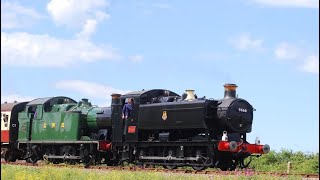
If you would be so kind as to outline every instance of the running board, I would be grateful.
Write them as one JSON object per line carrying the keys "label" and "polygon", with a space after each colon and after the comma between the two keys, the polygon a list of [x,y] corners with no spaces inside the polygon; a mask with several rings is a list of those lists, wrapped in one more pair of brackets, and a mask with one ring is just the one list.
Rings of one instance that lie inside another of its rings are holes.
{"label": "running board", "polygon": [[211,164],[204,164],[188,163],[169,163],[153,162],[139,162],[136,164],[141,165],[158,165],[173,166],[171,165],[176,166],[194,166],[209,167],[216,167],[215,165],[210,163]]}
{"label": "running board", "polygon": [[184,161],[197,161],[201,158],[197,157],[185,157],[181,158],[169,156],[165,157],[151,156],[140,156],[139,159],[148,160],[169,160]]}
{"label": "running board", "polygon": [[43,158],[47,160],[48,159],[81,159],[81,157],[79,156],[62,156],[48,155],[44,155]]}

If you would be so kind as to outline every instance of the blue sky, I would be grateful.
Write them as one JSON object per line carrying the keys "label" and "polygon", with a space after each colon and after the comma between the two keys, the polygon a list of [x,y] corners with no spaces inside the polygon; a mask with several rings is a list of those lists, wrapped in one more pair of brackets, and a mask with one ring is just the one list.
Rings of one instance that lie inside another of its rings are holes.
{"label": "blue sky", "polygon": [[132,90],[163,88],[182,94],[186,89],[194,89],[197,95],[218,99],[223,98],[223,83],[235,83],[239,86],[237,90],[238,96],[249,101],[255,109],[253,131],[247,136],[250,143],[258,136],[262,143],[268,143],[273,150],[290,149],[294,151],[319,152],[319,0],[301,0],[297,1],[283,0],[228,0],[224,1],[140,0],[115,1],[107,0],[70,0],[66,1],[52,0],[25,0],[17,1],[1,0],[1,102],[23,101],[41,97],[63,95],[78,100],[88,98],[94,105],[109,106],[111,93],[125,93]]}

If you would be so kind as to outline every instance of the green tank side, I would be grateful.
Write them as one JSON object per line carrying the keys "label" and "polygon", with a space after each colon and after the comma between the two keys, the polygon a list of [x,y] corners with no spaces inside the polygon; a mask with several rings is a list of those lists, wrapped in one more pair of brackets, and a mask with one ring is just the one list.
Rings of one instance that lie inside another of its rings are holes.
{"label": "green tank side", "polygon": [[42,121],[37,127],[43,132],[33,136],[33,140],[44,140],[42,139],[49,140],[79,140],[80,136],[80,129],[81,123],[80,114],[76,112],[68,112],[69,109],[77,105],[73,103],[74,104],[57,104],[53,106],[51,112],[44,113]]}
{"label": "green tank side", "polygon": [[[68,112],[68,110],[77,104],[73,103],[71,104],[57,104],[53,105],[52,109],[48,112],[43,111],[43,106],[38,104],[37,109],[37,114],[32,118],[34,115],[26,112],[19,113],[19,136],[18,134],[19,141],[27,141],[31,137],[31,140],[79,140],[81,135],[80,134],[80,128],[83,123],[80,118],[81,114],[78,112]],[[30,127],[32,131],[29,131]],[[32,136],[29,136],[30,132]]]}
{"label": "green tank side", "polygon": [[39,121],[33,128],[32,140],[79,140],[80,134],[79,132],[80,128],[80,114],[78,113],[60,112],[48,112],[50,113],[45,113],[43,117],[43,120]]}

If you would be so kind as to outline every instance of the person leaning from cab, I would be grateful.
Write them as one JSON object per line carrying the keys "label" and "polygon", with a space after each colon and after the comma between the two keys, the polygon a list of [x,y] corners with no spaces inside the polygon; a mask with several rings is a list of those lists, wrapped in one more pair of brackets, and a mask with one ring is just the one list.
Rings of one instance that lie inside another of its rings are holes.
{"label": "person leaning from cab", "polygon": [[134,100],[131,98],[129,98],[127,103],[123,106],[122,113],[122,119],[126,119],[131,116],[131,114],[133,110],[133,106]]}

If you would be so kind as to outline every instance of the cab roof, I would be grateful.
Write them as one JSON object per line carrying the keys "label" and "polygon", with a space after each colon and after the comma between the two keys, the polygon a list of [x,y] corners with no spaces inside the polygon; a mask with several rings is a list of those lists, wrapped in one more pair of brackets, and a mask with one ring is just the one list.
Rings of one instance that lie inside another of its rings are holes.
{"label": "cab roof", "polygon": [[177,96],[181,97],[178,94],[172,91],[164,89],[152,89],[150,90],[144,90],[138,91],[134,91],[121,95],[121,98],[145,98],[152,97],[163,96],[166,92],[169,93],[168,96]]}
{"label": "cab roof", "polygon": [[27,106],[34,105],[40,105],[45,103],[49,101],[57,101],[57,102],[61,101],[63,103],[57,103],[60,104],[66,103],[65,101],[67,101],[67,103],[78,103],[76,101],[68,97],[62,96],[55,96],[57,97],[52,97],[38,98],[33,100],[27,104]]}

